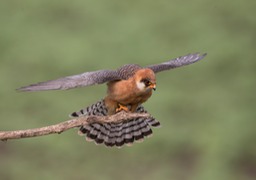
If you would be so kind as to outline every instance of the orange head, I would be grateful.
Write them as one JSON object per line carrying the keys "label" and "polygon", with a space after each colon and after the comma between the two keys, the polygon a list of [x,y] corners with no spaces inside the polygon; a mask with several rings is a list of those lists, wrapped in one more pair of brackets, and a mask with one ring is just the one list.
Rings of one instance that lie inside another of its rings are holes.
{"label": "orange head", "polygon": [[156,90],[156,79],[155,74],[151,69],[145,68],[146,69],[141,69],[136,72],[134,76],[135,81],[138,89],[141,91],[147,91]]}

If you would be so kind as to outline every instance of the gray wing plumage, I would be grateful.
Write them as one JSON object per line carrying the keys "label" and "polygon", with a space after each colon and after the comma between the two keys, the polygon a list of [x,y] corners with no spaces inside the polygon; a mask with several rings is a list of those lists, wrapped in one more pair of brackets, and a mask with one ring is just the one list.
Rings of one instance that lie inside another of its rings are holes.
{"label": "gray wing plumage", "polygon": [[[133,75],[137,70],[142,68],[139,65],[133,64],[123,66],[117,70],[103,70],[81,73],[83,74],[74,75],[61,78],[44,82],[42,82],[19,88],[16,90],[23,91],[35,91],[56,90],[63,90],[80,87],[83,87],[97,84],[101,84],[106,82],[118,80],[127,79]],[[206,54],[201,55],[198,53],[194,53],[196,54],[191,54],[184,56],[159,64],[157,64],[146,67],[152,69],[155,73],[166,70],[190,64],[200,60],[206,56]]]}
{"label": "gray wing plumage", "polygon": [[59,79],[42,82],[23,87],[22,87],[16,90],[23,91],[35,91],[54,90],[64,90],[73,88],[80,87],[88,86],[96,84],[101,84],[109,81],[120,80],[121,78],[118,72],[117,71],[107,70],[101,70],[97,71],[87,72],[81,74],[70,76],[64,77]]}
{"label": "gray wing plumage", "polygon": [[206,53],[201,55],[199,54],[201,53],[197,53],[193,54],[187,54],[189,55],[179,57],[163,63],[159,64],[151,65],[146,67],[151,69],[156,73],[160,72],[162,71],[171,69],[194,63],[202,59],[207,55]]}

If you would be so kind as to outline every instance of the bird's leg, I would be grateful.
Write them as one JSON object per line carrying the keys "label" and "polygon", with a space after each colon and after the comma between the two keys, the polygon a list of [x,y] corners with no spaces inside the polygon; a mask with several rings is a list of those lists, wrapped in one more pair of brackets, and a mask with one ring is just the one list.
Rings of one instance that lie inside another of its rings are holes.
{"label": "bird's leg", "polygon": [[139,104],[134,104],[132,105],[131,106],[130,112],[131,111],[132,112],[136,112],[138,105]]}
{"label": "bird's leg", "polygon": [[130,111],[128,107],[123,105],[119,103],[118,102],[118,107],[116,108],[116,112],[119,112],[123,110],[127,112],[129,112]]}

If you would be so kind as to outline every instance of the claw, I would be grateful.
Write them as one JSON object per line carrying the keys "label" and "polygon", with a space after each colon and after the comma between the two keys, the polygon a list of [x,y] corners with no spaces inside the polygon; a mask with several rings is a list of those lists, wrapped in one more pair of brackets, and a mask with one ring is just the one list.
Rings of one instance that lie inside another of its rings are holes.
{"label": "claw", "polygon": [[120,107],[116,108],[116,112],[119,112],[123,110],[127,112],[129,112],[130,111],[128,107],[121,104],[119,104],[117,105]]}

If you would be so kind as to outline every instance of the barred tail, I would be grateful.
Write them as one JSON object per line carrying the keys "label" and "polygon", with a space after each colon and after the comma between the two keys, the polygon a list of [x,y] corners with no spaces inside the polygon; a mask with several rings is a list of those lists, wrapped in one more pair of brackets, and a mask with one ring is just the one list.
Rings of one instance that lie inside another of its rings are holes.
{"label": "barred tail", "polygon": [[[94,123],[84,126],[80,127],[80,133],[85,134],[88,141],[95,141],[96,144],[104,144],[109,147],[115,146],[120,147],[124,145],[124,144],[129,145],[135,142],[139,142],[143,141],[144,137],[148,137],[153,133],[150,127],[159,127],[160,125],[159,121],[158,121],[152,117],[145,118],[141,117],[139,118],[135,118],[131,120],[125,120],[119,123],[104,123],[102,124],[98,123]],[[105,116],[107,115],[107,109],[105,105],[103,100],[102,100],[88,107],[77,112],[72,113],[70,117],[88,116],[92,115]],[[147,111],[141,106],[139,106],[136,111],[138,113],[146,113]]]}

